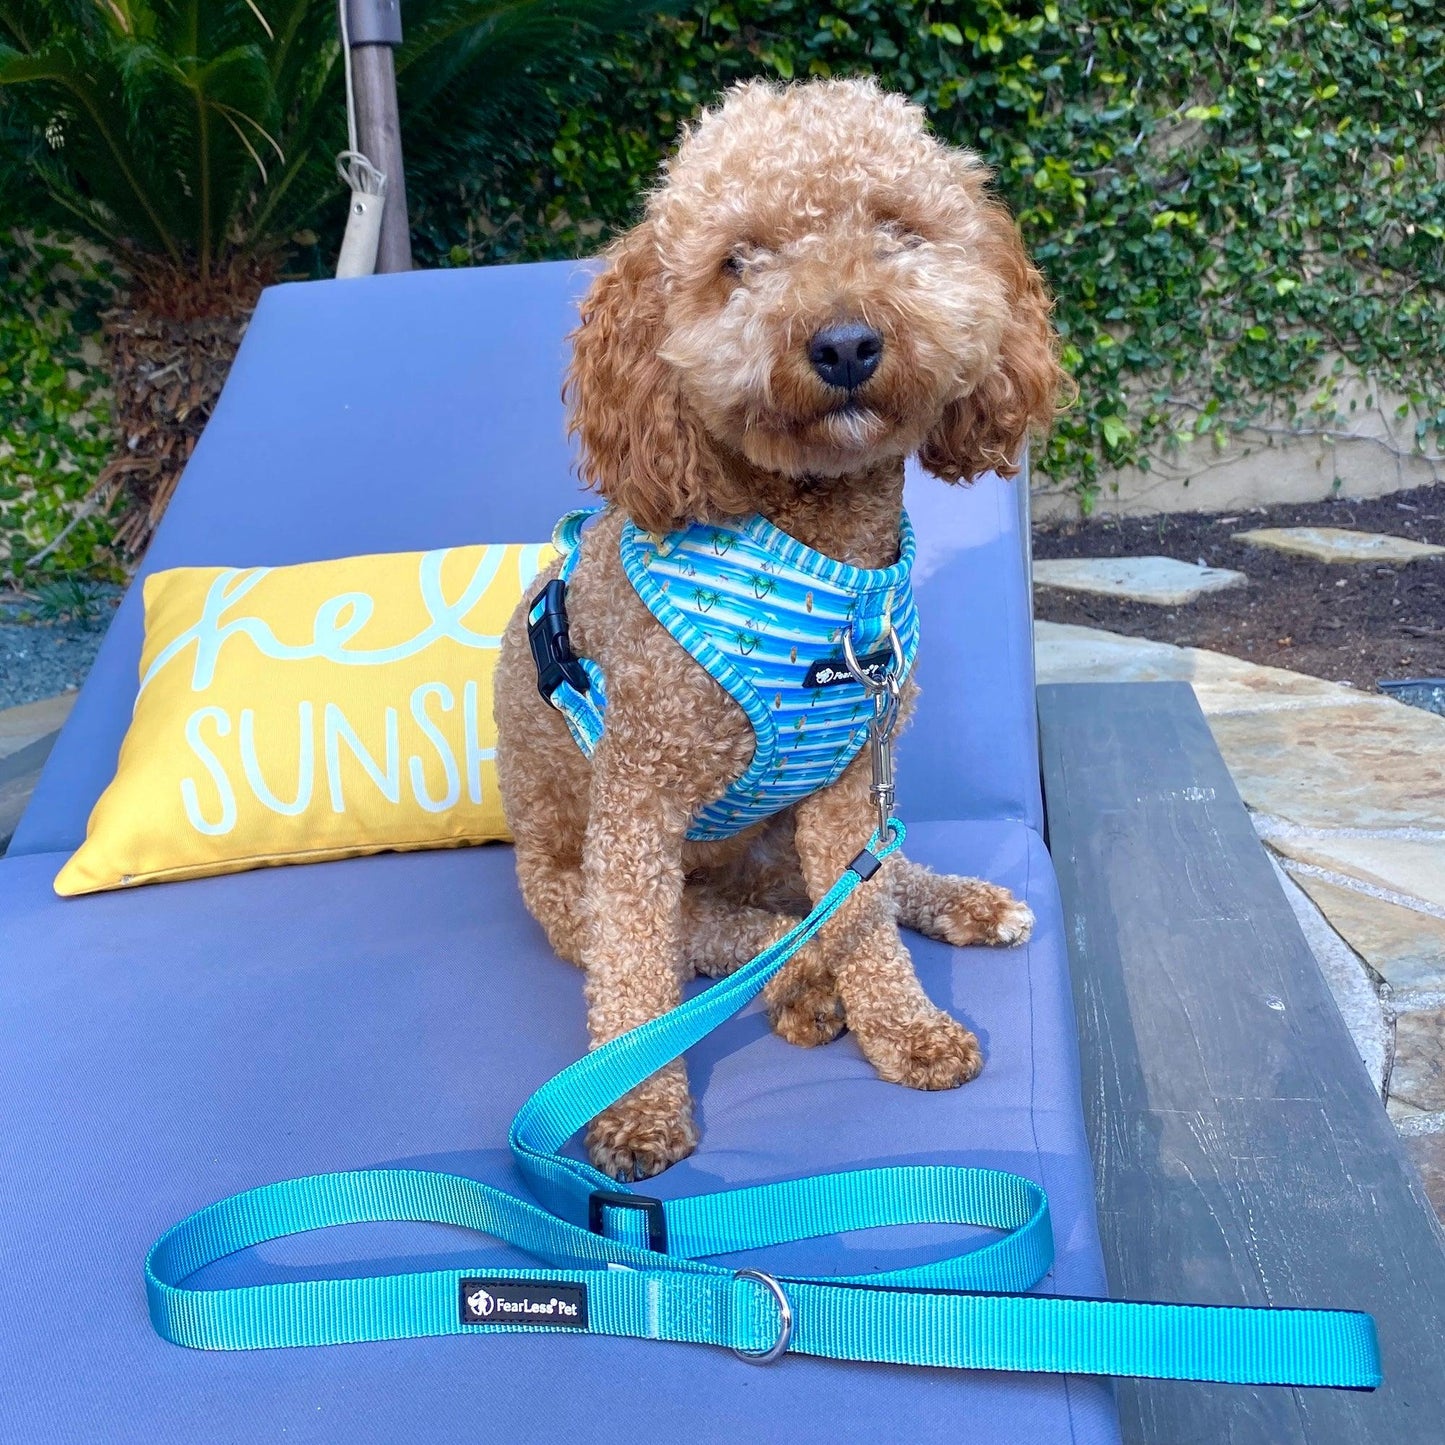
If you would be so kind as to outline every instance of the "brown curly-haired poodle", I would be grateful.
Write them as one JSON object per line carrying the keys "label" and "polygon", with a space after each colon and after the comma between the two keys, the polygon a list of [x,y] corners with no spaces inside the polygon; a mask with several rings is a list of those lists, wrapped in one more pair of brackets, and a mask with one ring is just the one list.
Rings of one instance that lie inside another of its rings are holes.
{"label": "brown curly-haired poodle", "polygon": [[[897,561],[905,457],[916,452],[929,472],[954,483],[994,470],[1013,476],[1028,432],[1051,421],[1062,385],[1047,293],[979,159],[931,138],[920,109],[864,80],[735,87],[686,133],[639,225],[615,243],[584,304],[566,387],[584,475],[611,506],[587,535],[567,595],[573,648],[600,665],[607,682],[606,731],[590,762],[538,691],[523,604],[507,629],[496,679],[499,776],[523,897],[559,955],[585,968],[591,1039],[600,1044],[678,1005],[685,978],[727,975],[781,935],[838,877],[874,830],[867,749],[830,786],[766,823],[722,842],[688,842],[689,821],[747,768],[755,732],[739,705],[657,622],[623,573],[618,540],[625,517],[654,532],[755,512],[826,556],[877,569]],[[897,854],[766,990],[773,1029],[797,1045],[826,1044],[847,1027],[882,1078],[925,1090],[957,1087],[980,1072],[977,1038],[925,996],[897,925],[958,945],[1011,943],[1027,938],[1033,915],[1004,889],[975,879],[939,876]],[[593,1121],[588,1140],[592,1161],[619,1179],[648,1177],[689,1154],[698,1139],[681,1061],[646,1081]],[[845,365],[816,339],[841,330]]]}

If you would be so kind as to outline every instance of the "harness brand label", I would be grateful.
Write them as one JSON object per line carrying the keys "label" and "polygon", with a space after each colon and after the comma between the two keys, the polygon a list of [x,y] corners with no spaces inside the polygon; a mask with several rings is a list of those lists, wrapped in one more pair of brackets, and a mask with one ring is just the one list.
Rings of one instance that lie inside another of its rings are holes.
{"label": "harness brand label", "polygon": [[[855,680],[844,657],[838,656],[819,659],[813,663],[804,679],[803,686],[810,689],[840,685]],[[859,658],[860,667],[874,682],[881,682],[887,673],[893,657],[891,649],[885,648]]]}
{"label": "harness brand label", "polygon": [[558,1327],[588,1329],[587,1285],[561,1281],[484,1278],[466,1278],[459,1281],[459,1319],[463,1325]]}

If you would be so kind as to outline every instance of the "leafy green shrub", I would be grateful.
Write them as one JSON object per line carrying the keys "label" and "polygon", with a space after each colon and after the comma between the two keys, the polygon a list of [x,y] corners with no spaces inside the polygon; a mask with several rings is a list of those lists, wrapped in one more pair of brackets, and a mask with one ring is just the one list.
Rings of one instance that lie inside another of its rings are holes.
{"label": "leafy green shrub", "polygon": [[35,587],[35,604],[26,617],[48,623],[67,623],[88,628],[96,628],[107,619],[110,604],[115,600],[116,588],[75,575],[69,575],[42,583]]}
{"label": "leafy green shrub", "polygon": [[1272,410],[1288,425],[1328,432],[1339,427],[1337,379],[1353,371],[1409,401],[1419,442],[1440,450],[1445,436],[1445,198],[1445,20],[1435,0],[1067,0],[925,4],[912,0],[733,0],[695,5],[607,55],[579,61],[553,84],[582,94],[548,144],[477,166],[459,216],[454,195],[422,207],[424,251],[451,262],[584,254],[635,216],[639,196],[684,121],[734,79],[870,73],[924,104],[940,134],[984,153],[1057,295],[1065,362],[1080,383],[1081,401],[1058,427],[1040,468],[1091,501],[1105,467],[1141,464],[1185,438],[1227,435]]}
{"label": "leafy green shrub", "polygon": [[87,499],[113,445],[103,371],[92,348],[99,329],[99,313],[111,297],[109,270],[47,236],[0,233],[0,389],[0,575],[35,577],[37,556],[45,573],[109,569],[109,519]]}

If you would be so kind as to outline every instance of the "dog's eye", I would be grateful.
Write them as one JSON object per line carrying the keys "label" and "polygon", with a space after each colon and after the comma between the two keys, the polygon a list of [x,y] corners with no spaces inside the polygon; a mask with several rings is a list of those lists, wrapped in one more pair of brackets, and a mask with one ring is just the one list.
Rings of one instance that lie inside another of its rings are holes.
{"label": "dog's eye", "polygon": [[739,244],[733,247],[721,264],[720,269],[722,275],[731,279],[741,278],[751,269],[756,267],[768,259],[771,253],[763,246],[756,243],[749,242]]}
{"label": "dog's eye", "polygon": [[884,254],[895,253],[901,250],[914,250],[925,244],[925,238],[897,221],[888,221],[879,227],[883,243],[882,250]]}

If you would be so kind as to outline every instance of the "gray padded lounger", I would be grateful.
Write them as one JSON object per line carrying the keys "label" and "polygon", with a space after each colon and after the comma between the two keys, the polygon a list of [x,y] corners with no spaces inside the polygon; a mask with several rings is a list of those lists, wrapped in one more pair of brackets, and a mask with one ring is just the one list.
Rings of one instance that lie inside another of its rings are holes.
{"label": "gray padded lounger", "polygon": [[[759,1370],[720,1350],[603,1338],[505,1335],[223,1355],[184,1351],[151,1332],[141,1283],[144,1252],[161,1230],[204,1203],[252,1186],[315,1172],[402,1164],[468,1173],[519,1191],[504,1141],[512,1113],[535,1087],[586,1048],[580,975],[554,958],[517,895],[509,849],[496,846],[276,869],[61,902],[50,884],[111,774],[134,696],[141,629],[140,589],[131,589],[0,871],[0,1086],[6,1103],[0,1213],[0,1438],[19,1441],[866,1441],[1115,1442],[1111,1387],[1099,1380],[858,1366],[793,1357]],[[957,1092],[924,1095],[879,1082],[849,1039],[809,1052],[778,1041],[756,1009],[733,1020],[688,1056],[705,1142],[655,1185],[664,1197],[865,1164],[945,1162],[1019,1171],[1050,1194],[1059,1261],[1044,1288],[1073,1296],[1104,1292],[1060,907],[1041,828],[1025,550],[1014,487],[993,477],[961,490],[916,476],[908,499],[919,537],[922,704],[901,749],[901,813],[920,861],[1001,881],[1025,894],[1040,918],[1034,941],[1019,950],[959,950],[911,938],[926,989],[979,1032],[990,1061],[981,1079]],[[565,342],[585,273],[552,264],[276,287],[264,297],[223,397],[148,558],[147,571],[182,564],[268,564],[480,541],[540,541],[576,498],[558,394]],[[211,1267],[209,1284],[275,1281],[326,1273],[521,1263],[522,1258],[442,1227],[368,1225],[271,1245]],[[926,1259],[945,1242],[942,1230],[836,1236],[746,1257],[759,1267],[849,1274]]]}

